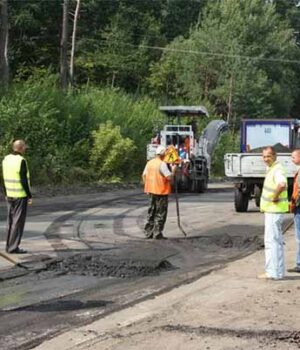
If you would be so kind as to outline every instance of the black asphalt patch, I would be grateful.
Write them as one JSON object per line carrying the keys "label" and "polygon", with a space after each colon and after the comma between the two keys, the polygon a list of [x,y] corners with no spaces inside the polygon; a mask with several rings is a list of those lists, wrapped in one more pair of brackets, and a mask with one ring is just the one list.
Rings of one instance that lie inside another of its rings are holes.
{"label": "black asphalt patch", "polygon": [[114,256],[105,256],[100,253],[89,253],[77,254],[59,261],[53,261],[47,265],[47,270],[64,274],[72,274],[88,276],[111,277],[125,278],[128,277],[140,277],[152,275],[156,275],[167,270],[173,269],[173,265],[167,261],[169,260],[142,260],[118,258]]}
{"label": "black asphalt patch", "polygon": [[214,234],[210,233],[206,235],[202,235],[197,237],[189,237],[182,239],[171,239],[174,241],[183,242],[184,240],[189,244],[194,247],[202,247],[207,250],[211,246],[215,246],[226,249],[249,250],[254,251],[262,249],[264,247],[264,243],[262,237],[255,235],[247,235],[243,234],[235,235],[231,235],[225,232]]}

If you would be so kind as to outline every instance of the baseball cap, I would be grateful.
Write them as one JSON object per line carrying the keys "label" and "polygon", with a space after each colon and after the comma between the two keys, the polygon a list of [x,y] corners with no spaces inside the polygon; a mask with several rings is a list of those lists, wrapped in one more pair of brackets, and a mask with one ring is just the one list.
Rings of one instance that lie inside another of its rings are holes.
{"label": "baseball cap", "polygon": [[164,155],[165,151],[166,153],[166,148],[165,147],[160,145],[160,146],[157,147],[156,151],[156,155]]}

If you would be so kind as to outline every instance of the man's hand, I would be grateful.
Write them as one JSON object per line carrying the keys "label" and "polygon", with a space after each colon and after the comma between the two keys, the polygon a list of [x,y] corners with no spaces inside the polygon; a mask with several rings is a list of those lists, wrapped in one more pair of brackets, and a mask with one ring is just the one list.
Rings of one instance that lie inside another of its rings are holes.
{"label": "man's hand", "polygon": [[31,197],[30,199],[29,197],[28,201],[28,205],[32,205],[32,201],[33,202]]}
{"label": "man's hand", "polygon": [[273,203],[277,203],[279,201],[279,197],[282,192],[285,191],[286,187],[286,184],[284,183],[279,183],[275,191],[274,196],[272,200]]}
{"label": "man's hand", "polygon": [[171,170],[173,176],[176,172],[177,166],[176,164],[175,164],[171,164]]}
{"label": "man's hand", "polygon": [[296,208],[295,204],[292,200],[289,204],[289,211],[290,213],[294,213]]}

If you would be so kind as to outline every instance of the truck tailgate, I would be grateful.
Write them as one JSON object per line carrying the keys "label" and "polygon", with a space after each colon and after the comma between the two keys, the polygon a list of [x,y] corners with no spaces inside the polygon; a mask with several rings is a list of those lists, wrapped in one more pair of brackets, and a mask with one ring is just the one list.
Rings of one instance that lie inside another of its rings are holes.
{"label": "truck tailgate", "polygon": [[[265,163],[263,161],[261,153],[232,153],[228,154],[225,154],[224,158],[225,172],[226,177],[237,177],[254,178],[265,177],[266,167]],[[297,171],[297,167],[291,162],[291,153],[277,153],[277,159],[285,168],[287,172],[287,177],[293,177],[296,171]]]}

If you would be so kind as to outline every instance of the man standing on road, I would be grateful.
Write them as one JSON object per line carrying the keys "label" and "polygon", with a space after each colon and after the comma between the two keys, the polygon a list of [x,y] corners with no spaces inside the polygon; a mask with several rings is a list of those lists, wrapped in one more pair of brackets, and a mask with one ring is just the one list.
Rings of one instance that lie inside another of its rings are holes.
{"label": "man standing on road", "polygon": [[[293,186],[293,191],[290,206],[290,211],[294,213],[295,235],[296,240],[297,244],[296,262],[296,266],[294,268],[288,269],[288,272],[295,272],[300,273],[300,191],[300,178],[299,176],[300,168],[299,168],[294,177]],[[296,166],[300,166],[300,149],[297,149],[292,152],[291,158],[292,156],[292,161]]]}
{"label": "man standing on road", "polygon": [[276,152],[273,147],[266,147],[263,151],[263,159],[268,168],[263,186],[262,194],[260,202],[260,210],[265,213],[265,231],[264,235],[265,253],[265,273],[258,275],[258,278],[265,279],[272,279],[277,280],[283,278],[285,273],[284,259],[283,236],[282,223],[283,225],[283,213],[288,212],[287,180],[283,166],[276,160],[277,157]]}
{"label": "man standing on road", "polygon": [[163,235],[163,231],[167,216],[168,206],[168,196],[171,191],[171,182],[172,174],[167,165],[163,160],[166,150],[166,148],[162,146],[158,146],[156,150],[156,157],[147,163],[142,176],[144,184],[144,192],[150,195],[150,202],[148,211],[147,222],[144,229],[146,238],[165,239]]}
{"label": "man standing on road", "polygon": [[27,163],[23,156],[27,148],[25,142],[22,140],[15,140],[12,145],[13,153],[6,156],[2,162],[4,186],[5,194],[7,202],[8,213],[7,222],[7,231],[6,252],[18,254],[26,253],[27,252],[19,247],[23,233],[25,224],[27,209],[27,204],[32,204],[32,196],[30,190],[30,178]]}

